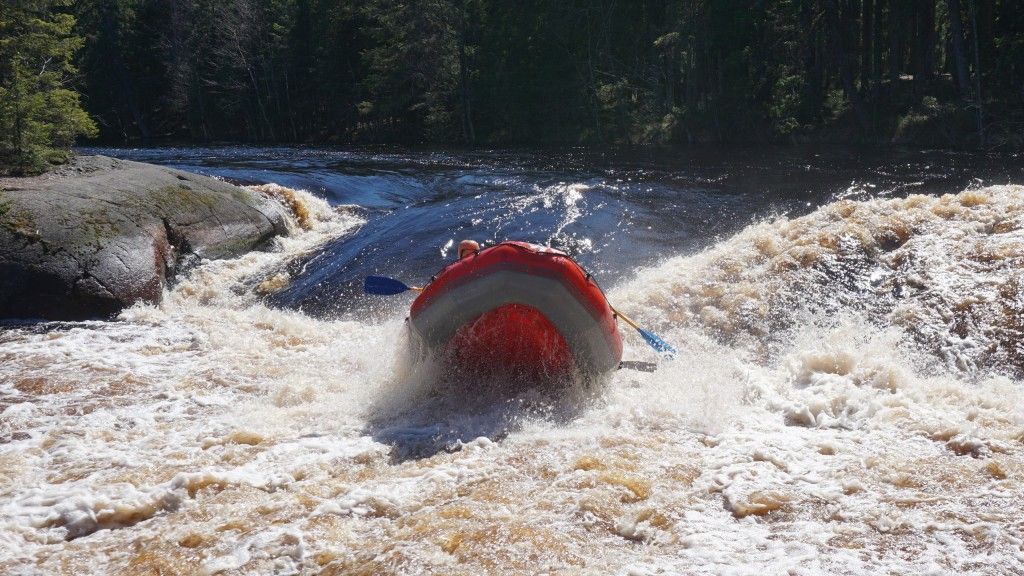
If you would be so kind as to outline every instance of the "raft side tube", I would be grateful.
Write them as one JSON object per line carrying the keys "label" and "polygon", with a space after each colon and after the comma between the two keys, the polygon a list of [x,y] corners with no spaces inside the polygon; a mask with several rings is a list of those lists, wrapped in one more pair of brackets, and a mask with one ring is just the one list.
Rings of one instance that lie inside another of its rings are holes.
{"label": "raft side tube", "polygon": [[491,247],[448,266],[413,303],[409,324],[414,348],[420,355],[442,351],[460,328],[494,309],[510,304],[519,304],[535,309],[551,322],[569,345],[578,369],[585,374],[602,373],[616,369],[621,359],[622,343],[612,311],[596,283],[568,256],[558,251],[528,244],[507,242]]}

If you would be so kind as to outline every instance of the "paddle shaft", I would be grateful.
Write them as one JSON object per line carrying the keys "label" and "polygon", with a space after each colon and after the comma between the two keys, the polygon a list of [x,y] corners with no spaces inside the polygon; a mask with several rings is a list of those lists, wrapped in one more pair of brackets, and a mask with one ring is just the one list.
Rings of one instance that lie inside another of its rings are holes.
{"label": "paddle shaft", "polygon": [[613,307],[609,306],[614,313],[625,322],[632,327],[637,330],[642,330],[642,328],[631,319]]}

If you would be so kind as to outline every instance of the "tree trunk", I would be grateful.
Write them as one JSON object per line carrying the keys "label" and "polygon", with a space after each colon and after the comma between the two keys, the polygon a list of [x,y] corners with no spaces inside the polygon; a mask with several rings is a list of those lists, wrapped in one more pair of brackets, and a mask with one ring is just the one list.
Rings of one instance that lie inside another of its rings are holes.
{"label": "tree trunk", "polygon": [[964,46],[963,25],[962,20],[960,0],[948,0],[948,5],[951,42],[953,54],[953,67],[954,77],[961,99],[966,98],[970,90]]}
{"label": "tree trunk", "polygon": [[987,67],[994,59],[995,55],[994,30],[995,7],[994,0],[975,0],[977,12],[977,21],[980,62],[984,63]]}
{"label": "tree trunk", "polygon": [[844,30],[840,21],[840,14],[834,0],[825,0],[825,9],[833,37],[833,48],[834,60],[839,71],[843,90],[849,100],[860,127],[864,133],[870,132],[870,124],[854,80],[853,68],[846,47]]}
{"label": "tree trunk", "polygon": [[903,11],[899,2],[902,0],[890,0],[889,4],[888,25],[890,44],[888,66],[889,77],[894,89],[899,79],[903,63],[903,50],[904,44],[903,40],[906,32],[904,28],[903,15]]}
{"label": "tree trunk", "polygon": [[[261,96],[259,84],[255,70],[243,58],[243,62],[250,81],[258,111],[271,141],[275,139],[273,127],[272,127]],[[254,123],[254,130],[257,139],[265,139],[260,137],[260,132],[258,123]]]}
{"label": "tree trunk", "polygon": [[813,25],[815,18],[814,9],[816,4],[811,0],[802,0],[800,4],[800,23],[801,27],[809,37],[807,42],[802,43],[804,50],[803,58],[805,75],[807,79],[806,88],[806,98],[801,99],[806,103],[806,112],[815,119],[819,118],[823,100],[822,88],[823,84],[821,64],[818,47],[820,35]]}
{"label": "tree trunk", "polygon": [[981,89],[981,77],[978,32],[975,0],[968,0],[970,9],[974,55],[974,70],[975,90],[974,94],[976,109],[977,126],[979,139],[979,146],[984,146],[985,137],[984,133],[983,116]]}
{"label": "tree trunk", "polygon": [[871,80],[873,86],[877,86],[880,82],[881,78],[884,49],[882,42],[884,34],[883,27],[883,10],[884,0],[874,0],[873,28],[871,33],[873,38],[872,45],[872,51],[873,59],[871,67]]}
{"label": "tree trunk", "polygon": [[476,141],[476,132],[473,128],[473,118],[469,106],[469,72],[466,60],[466,6],[464,1],[459,7],[459,26],[457,43],[459,41],[459,97],[462,101],[462,134],[469,146],[473,146]]}
{"label": "tree trunk", "polygon": [[934,71],[934,39],[935,17],[935,0],[916,0],[914,7],[914,29],[915,33],[912,46],[912,53],[914,80],[915,88],[920,89],[932,78]]}
{"label": "tree trunk", "polygon": [[472,121],[470,105],[468,74],[466,58],[464,31],[459,30],[458,47],[459,73],[460,94],[462,113],[463,134],[467,143],[471,145],[475,144],[475,132]]}
{"label": "tree trunk", "polygon": [[592,23],[590,8],[586,9],[587,21],[587,68],[589,91],[588,99],[590,103],[595,127],[596,135],[599,143],[604,143],[604,137],[599,104],[597,98],[597,85],[594,70],[595,68],[593,54]]}
{"label": "tree trunk", "polygon": [[22,83],[19,76],[19,64],[15,63],[12,67],[11,73],[9,94],[13,95],[12,101],[13,119],[14,117],[13,127],[12,142],[16,157],[16,164],[20,167],[24,166],[26,162],[26,153],[23,135],[23,117],[22,102],[24,94]]}
{"label": "tree trunk", "polygon": [[873,45],[874,41],[873,34],[874,26],[873,22],[874,8],[874,4],[873,0],[863,0],[861,14],[861,46],[862,44],[860,79],[862,92],[870,92],[871,88],[871,82],[874,77],[873,72],[874,57],[873,54]]}

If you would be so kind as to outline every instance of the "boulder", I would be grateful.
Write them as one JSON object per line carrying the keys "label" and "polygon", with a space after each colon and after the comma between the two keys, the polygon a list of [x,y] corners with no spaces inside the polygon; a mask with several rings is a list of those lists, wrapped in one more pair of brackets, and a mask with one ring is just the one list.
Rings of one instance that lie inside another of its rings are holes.
{"label": "boulder", "polygon": [[100,156],[80,156],[67,165],[40,176],[25,178],[0,178],[0,318],[80,319],[110,316],[139,301],[159,302],[166,286],[187,259],[233,257],[263,245],[276,235],[287,233],[288,213],[279,203],[248,190],[212,178],[158,166]]}

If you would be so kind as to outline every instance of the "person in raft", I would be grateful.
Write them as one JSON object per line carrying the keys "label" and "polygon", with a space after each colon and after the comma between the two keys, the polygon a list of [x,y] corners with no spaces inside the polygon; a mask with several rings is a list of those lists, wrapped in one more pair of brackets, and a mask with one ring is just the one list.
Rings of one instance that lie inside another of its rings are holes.
{"label": "person in raft", "polygon": [[458,259],[460,260],[465,257],[473,255],[480,250],[480,244],[474,240],[467,239],[460,241],[458,249]]}

